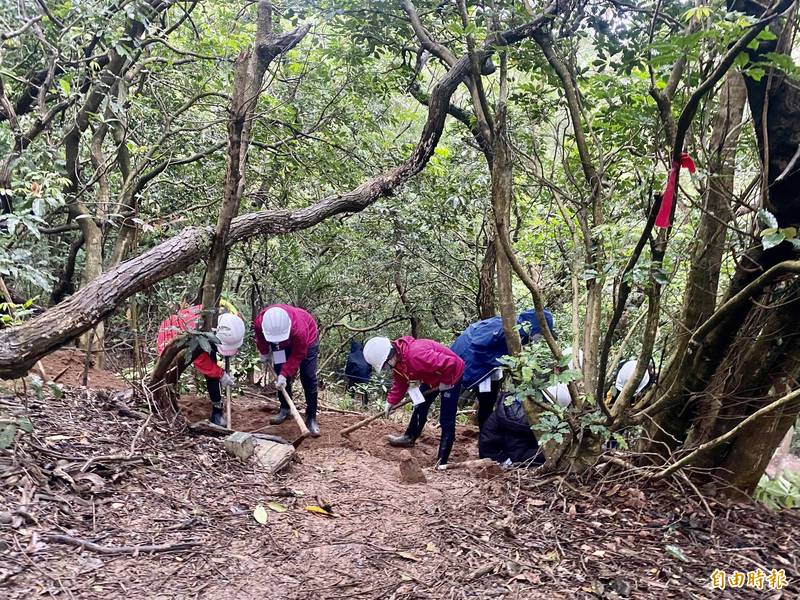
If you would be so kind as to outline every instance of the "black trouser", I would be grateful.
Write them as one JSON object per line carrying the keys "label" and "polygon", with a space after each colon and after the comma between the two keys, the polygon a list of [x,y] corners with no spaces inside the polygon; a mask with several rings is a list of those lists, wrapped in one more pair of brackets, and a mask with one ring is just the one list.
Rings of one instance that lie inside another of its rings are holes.
{"label": "black trouser", "polygon": [[[299,369],[299,374],[305,397],[306,405],[305,415],[307,419],[316,418],[318,399],[317,365],[319,350],[319,343],[318,341],[309,347],[307,355],[300,364]],[[292,390],[292,386],[294,377],[287,379],[286,390],[290,397],[294,398]],[[278,395],[282,409],[288,410],[289,408],[282,395]],[[274,365],[276,374],[280,375],[284,363]],[[290,353],[291,349],[287,347],[286,352],[287,360]]]}
{"label": "black trouser", "polygon": [[493,411],[501,389],[501,380],[492,380],[490,391],[484,392],[477,391],[478,408],[477,417],[479,429],[482,429],[484,425]]}
{"label": "black trouser", "polygon": [[[213,407],[220,408],[222,407],[222,397],[220,379],[204,376],[207,390]],[[216,361],[216,349],[212,343],[212,351],[208,354],[213,361]],[[192,360],[193,362],[198,356],[204,352],[202,349],[199,348],[193,353]]]}
{"label": "black trouser", "polygon": [[[460,392],[460,381],[453,387],[440,393],[442,397],[440,409],[440,419],[441,433],[438,457],[438,464],[447,464],[455,438],[456,417]],[[420,436],[427,420],[430,408],[440,392],[436,389],[432,390],[426,385],[421,385],[420,390],[425,396],[425,402],[414,406],[411,418],[405,435],[415,441]]]}

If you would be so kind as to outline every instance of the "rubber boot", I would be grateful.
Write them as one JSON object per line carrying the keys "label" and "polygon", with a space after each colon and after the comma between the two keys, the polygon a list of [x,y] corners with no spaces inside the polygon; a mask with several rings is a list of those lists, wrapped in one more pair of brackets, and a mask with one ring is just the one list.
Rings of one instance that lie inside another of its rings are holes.
{"label": "rubber boot", "polygon": [[226,422],[223,416],[222,405],[212,405],[212,411],[209,421],[214,424],[223,427],[227,426]]}
{"label": "rubber boot", "polygon": [[279,412],[270,419],[270,424],[275,425],[281,424],[286,421],[290,414],[290,410],[288,404],[281,403]]}
{"label": "rubber boot", "polygon": [[412,412],[412,415],[405,433],[399,436],[389,435],[387,440],[390,446],[408,448],[414,446],[417,439],[420,435],[424,426],[424,421],[422,421],[420,413],[416,410]]}
{"label": "rubber boot", "polygon": [[395,447],[409,448],[414,446],[416,440],[412,438],[406,433],[398,436],[390,435],[387,437],[389,445]]}
{"label": "rubber boot", "polygon": [[441,435],[437,460],[437,466],[447,465],[454,441],[453,435]]}
{"label": "rubber boot", "polygon": [[305,421],[310,434],[313,437],[320,437],[320,428],[317,422],[315,415],[308,415],[307,413]]}

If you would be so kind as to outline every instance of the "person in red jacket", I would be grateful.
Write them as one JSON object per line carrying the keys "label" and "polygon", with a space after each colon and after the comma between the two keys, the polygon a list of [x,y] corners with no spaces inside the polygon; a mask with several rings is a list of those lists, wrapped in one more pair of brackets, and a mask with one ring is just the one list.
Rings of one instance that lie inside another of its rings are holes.
{"label": "person in red jacket", "polygon": [[412,447],[423,430],[431,406],[437,395],[442,392],[440,415],[441,434],[437,462],[437,469],[445,469],[451,452],[455,437],[455,426],[459,392],[458,384],[464,372],[464,361],[450,349],[432,340],[415,338],[408,336],[392,341],[384,337],[370,338],[363,347],[365,360],[378,372],[387,364],[393,370],[393,382],[386,401],[386,415],[408,393],[415,406],[406,432],[401,436],[389,436],[390,445],[401,447]]}
{"label": "person in red jacket", "polygon": [[[215,333],[221,344],[212,344],[211,354],[198,349],[193,358],[193,364],[196,370],[205,376],[206,385],[212,404],[212,412],[209,420],[213,423],[222,426],[226,425],[222,412],[222,400],[221,389],[233,385],[234,379],[216,364],[216,352],[224,356],[232,356],[237,353],[243,342],[245,328],[244,323],[239,316],[229,311],[220,315]],[[183,309],[163,321],[158,328],[157,351],[160,356],[171,340],[177,336],[199,328],[202,324],[202,305],[195,305]]]}
{"label": "person in red jacket", "polygon": [[[277,386],[284,389],[292,397],[292,383],[295,376],[299,373],[306,401],[305,420],[310,433],[315,437],[320,436],[320,429],[316,419],[318,394],[317,365],[319,350],[319,340],[317,323],[312,315],[303,309],[284,304],[274,304],[264,308],[259,312],[254,321],[255,338],[262,364],[266,365],[271,359],[277,376]],[[279,394],[280,410],[271,420],[271,424],[280,424],[289,417],[289,406]]]}

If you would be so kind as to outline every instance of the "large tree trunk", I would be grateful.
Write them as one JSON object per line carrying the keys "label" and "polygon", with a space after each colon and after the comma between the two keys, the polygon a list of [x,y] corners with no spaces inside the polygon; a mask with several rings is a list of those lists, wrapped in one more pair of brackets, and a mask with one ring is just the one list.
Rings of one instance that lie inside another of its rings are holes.
{"label": "large tree trunk", "polygon": [[216,226],[202,289],[202,303],[206,312],[205,328],[210,329],[216,322],[216,310],[222,290],[228,257],[228,237],[232,220],[237,216],[245,184],[245,172],[251,132],[257,103],[260,96],[265,72],[274,58],[296,46],[310,30],[310,25],[301,26],[286,34],[272,35],[272,6],[270,0],[261,0],[258,5],[256,39],[253,48],[241,52],[236,61],[234,83],[228,125],[228,150],[226,174],[223,189],[223,199]]}
{"label": "large tree trunk", "polygon": [[51,304],[57,304],[62,301],[65,297],[71,295],[75,290],[73,279],[75,272],[75,267],[78,254],[84,243],[83,233],[79,233],[70,243],[66,260],[62,267],[55,285],[52,291],[50,300]]}
{"label": "large tree trunk", "polygon": [[[507,108],[505,102],[500,102],[495,115],[493,137],[493,152],[494,158],[492,172],[492,203],[495,222],[495,231],[497,236],[509,236],[509,224],[513,194],[513,164],[512,151],[507,129]],[[521,341],[517,326],[517,312],[513,294],[511,262],[502,245],[498,245],[496,259],[497,290],[498,302],[503,324],[508,350],[512,356],[521,353]]]}
{"label": "large tree trunk", "polygon": [[480,320],[491,318],[496,315],[497,308],[495,280],[496,274],[497,248],[496,242],[494,236],[487,234],[486,248],[483,259],[480,266],[478,282],[477,313]]}
{"label": "large tree trunk", "polygon": [[[716,308],[720,270],[725,247],[727,228],[733,217],[731,202],[734,190],[735,156],[742,124],[746,99],[746,90],[743,75],[733,72],[728,77],[722,89],[719,107],[712,130],[710,159],[707,168],[709,182],[704,196],[703,209],[697,231],[687,283],[683,306],[682,327],[678,327],[674,356],[684,356],[691,335],[699,325],[709,318]],[[685,437],[691,422],[692,412],[685,402],[673,406],[659,416],[654,426],[650,427],[650,434],[661,453],[676,448]],[[669,387],[676,374],[668,370],[661,383],[665,388]]]}
{"label": "large tree trunk", "polygon": [[[800,312],[800,287],[795,281],[785,282],[771,282],[748,302],[737,304],[731,309],[718,308],[716,325],[697,347],[690,347],[689,361],[673,360],[677,372],[667,374],[665,381],[673,381],[667,407],[684,406],[693,400],[701,408],[692,430],[686,431],[685,421],[671,424],[668,417],[663,421],[678,434],[678,439],[698,444],[730,431],[744,417],[767,405],[788,389],[796,388],[800,366],[796,325]],[[765,171],[763,192],[766,206],[777,216],[780,227],[800,225],[800,202],[796,190],[800,188],[800,170],[789,168],[800,145],[800,87],[778,70],[766,67],[767,74],[758,81],[746,77],[747,95]],[[795,403],[783,406],[780,411],[763,416],[726,443],[712,448],[697,459],[700,465],[711,469],[710,475],[729,486],[728,490],[745,495],[752,492],[771,456],[800,409]],[[730,299],[777,262],[796,257],[796,252],[788,242],[767,251],[755,246],[741,257],[725,298]],[[789,36],[776,20],[772,27],[779,39],[762,43],[750,52],[751,59],[758,62],[766,53],[786,50]],[[737,8],[743,8],[753,16],[759,16],[764,7],[752,2],[742,2]],[[792,3],[783,2],[784,9]]]}

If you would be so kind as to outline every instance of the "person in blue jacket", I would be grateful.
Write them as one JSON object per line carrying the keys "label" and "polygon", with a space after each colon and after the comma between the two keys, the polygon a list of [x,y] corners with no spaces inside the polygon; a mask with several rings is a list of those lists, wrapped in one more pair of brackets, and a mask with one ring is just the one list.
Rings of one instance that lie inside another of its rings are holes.
{"label": "person in blue jacket", "polygon": [[[459,336],[449,348],[463,360],[465,365],[462,378],[451,388],[445,392],[449,398],[458,399],[462,389],[476,388],[479,406],[478,411],[478,424],[481,429],[492,412],[500,392],[502,375],[500,358],[509,354],[501,317],[497,316],[471,324]],[[389,435],[389,445],[400,447],[411,447],[421,434],[427,420],[429,409],[438,394],[435,392],[426,396],[425,402],[415,406],[407,430],[401,435],[397,436]],[[541,337],[541,329],[535,312],[532,308],[521,313],[517,319],[522,345],[527,344]],[[556,336],[551,312],[545,308],[544,314],[548,329]]]}
{"label": "person in blue jacket", "polygon": [[[461,383],[461,389],[476,389],[478,401],[478,424],[481,429],[494,408],[500,392],[502,375],[499,359],[508,354],[508,349],[501,317],[497,316],[471,324],[451,345],[451,349],[465,361],[465,368]],[[534,309],[528,309],[519,315],[517,321],[520,331],[521,343],[525,345],[540,338],[542,330]],[[543,309],[546,323],[551,332],[556,336],[552,313],[547,309]]]}
{"label": "person in blue jacket", "polygon": [[[371,380],[372,368],[365,360],[363,352],[363,344],[352,339],[345,367],[346,391],[350,391],[354,386],[360,383],[367,383]],[[363,403],[365,406],[368,402],[367,392],[363,392]]]}

